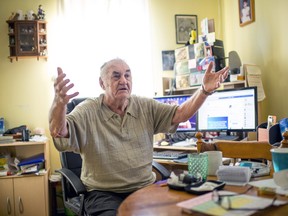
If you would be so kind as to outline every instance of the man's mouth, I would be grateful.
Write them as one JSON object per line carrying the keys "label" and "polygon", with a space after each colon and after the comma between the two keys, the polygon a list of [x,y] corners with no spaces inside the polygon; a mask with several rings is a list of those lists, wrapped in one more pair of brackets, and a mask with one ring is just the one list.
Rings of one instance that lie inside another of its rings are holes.
{"label": "man's mouth", "polygon": [[118,91],[125,91],[129,90],[125,87],[120,87],[122,88],[118,88]]}

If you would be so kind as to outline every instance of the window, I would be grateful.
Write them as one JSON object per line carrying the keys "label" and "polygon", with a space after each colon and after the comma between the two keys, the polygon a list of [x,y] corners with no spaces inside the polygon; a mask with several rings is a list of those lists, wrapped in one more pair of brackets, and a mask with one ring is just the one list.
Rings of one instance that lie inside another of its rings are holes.
{"label": "window", "polygon": [[57,18],[49,23],[49,51],[49,69],[55,77],[57,67],[60,66],[67,75],[67,76],[75,85],[74,89],[80,92],[80,97],[98,96],[102,91],[98,81],[100,68],[104,62],[113,58],[120,57],[127,61],[131,68],[133,79],[133,89],[132,93],[145,96],[153,97],[153,90],[151,58],[150,26],[148,6],[148,0],[103,0],[99,1],[91,0],[58,0],[57,5]]}

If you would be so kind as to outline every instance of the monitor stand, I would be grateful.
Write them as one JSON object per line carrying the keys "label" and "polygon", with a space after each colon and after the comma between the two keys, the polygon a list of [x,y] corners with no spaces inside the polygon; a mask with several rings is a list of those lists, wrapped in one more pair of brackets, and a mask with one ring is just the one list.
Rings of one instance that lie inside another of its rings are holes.
{"label": "monitor stand", "polygon": [[235,141],[240,140],[242,136],[240,138],[239,133],[233,133],[233,134],[230,132],[220,132],[218,136],[213,139],[222,140],[226,140]]}

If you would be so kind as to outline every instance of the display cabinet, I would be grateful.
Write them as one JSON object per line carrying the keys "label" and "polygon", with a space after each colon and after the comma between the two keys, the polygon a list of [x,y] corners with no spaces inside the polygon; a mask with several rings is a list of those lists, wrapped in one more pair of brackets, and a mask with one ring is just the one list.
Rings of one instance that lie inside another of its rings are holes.
{"label": "display cabinet", "polygon": [[41,58],[48,59],[47,52],[47,25],[46,21],[40,20],[21,20],[11,21],[7,21],[8,25],[9,47],[9,58],[11,62],[15,59],[18,60],[19,58],[36,57],[37,59]]}
{"label": "display cabinet", "polygon": [[0,154],[8,154],[12,156],[10,157],[25,158],[30,157],[36,154],[44,153],[45,163],[45,171],[40,173],[34,174],[18,175],[4,176],[0,177],[0,216],[14,216],[18,215],[25,216],[38,215],[49,216],[49,196],[48,192],[50,164],[49,155],[49,146],[47,142],[13,142],[15,143],[0,144]]}

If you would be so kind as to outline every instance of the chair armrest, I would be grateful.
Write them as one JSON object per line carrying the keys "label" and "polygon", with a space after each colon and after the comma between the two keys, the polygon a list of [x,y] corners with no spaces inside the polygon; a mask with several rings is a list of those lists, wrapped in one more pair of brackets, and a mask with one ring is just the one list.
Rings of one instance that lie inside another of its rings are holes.
{"label": "chair armrest", "polygon": [[162,165],[159,163],[153,160],[152,165],[155,170],[161,175],[162,180],[168,179],[170,176],[171,172]]}
{"label": "chair armrest", "polygon": [[78,176],[70,170],[66,168],[63,168],[55,171],[61,173],[62,177],[63,177],[68,180],[70,184],[71,184],[77,195],[86,193],[87,192],[86,188]]}

